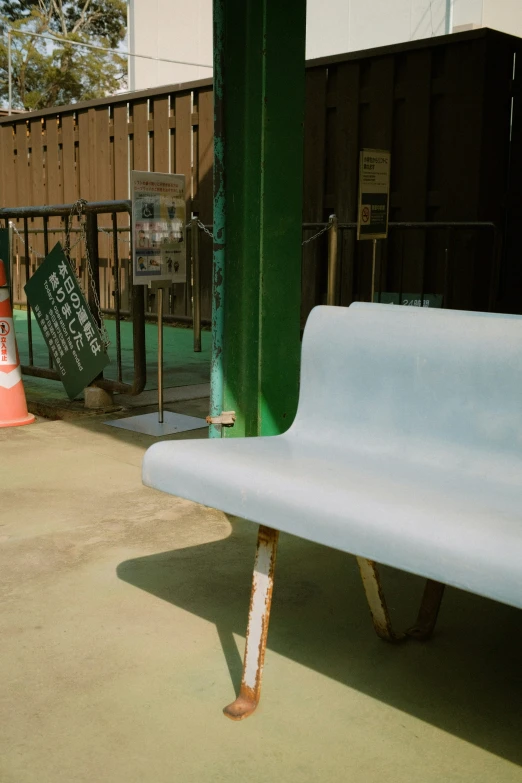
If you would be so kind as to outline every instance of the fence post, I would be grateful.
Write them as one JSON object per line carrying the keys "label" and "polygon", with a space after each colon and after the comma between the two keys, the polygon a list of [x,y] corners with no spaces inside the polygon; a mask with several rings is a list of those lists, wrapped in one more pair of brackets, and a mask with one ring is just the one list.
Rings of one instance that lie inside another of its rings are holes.
{"label": "fence post", "polygon": [[334,213],[329,217],[330,229],[328,232],[328,272],[327,295],[327,305],[334,305],[338,304],[337,288],[338,268],[338,219]]}
{"label": "fence post", "polygon": [[194,352],[201,352],[201,296],[200,273],[199,242],[199,229],[197,217],[192,217],[191,222],[191,244],[192,266],[192,283],[193,281],[192,296],[193,328]]}
{"label": "fence post", "polygon": [[87,277],[88,292],[87,293],[89,307],[99,327],[101,326],[100,314],[97,307],[93,289],[93,284],[99,301],[100,294],[99,277],[98,235],[97,214],[92,212],[87,212],[86,217],[86,249],[88,262]]}
{"label": "fence post", "polygon": [[[101,319],[93,288],[94,287],[99,303],[100,299],[98,241],[98,223],[96,213],[87,212],[85,216],[85,234],[87,263],[87,295],[89,307],[99,328],[101,325]],[[103,378],[102,372],[97,377],[85,390],[85,407],[91,409],[97,409],[111,406],[113,402],[111,393],[97,386],[96,381]]]}

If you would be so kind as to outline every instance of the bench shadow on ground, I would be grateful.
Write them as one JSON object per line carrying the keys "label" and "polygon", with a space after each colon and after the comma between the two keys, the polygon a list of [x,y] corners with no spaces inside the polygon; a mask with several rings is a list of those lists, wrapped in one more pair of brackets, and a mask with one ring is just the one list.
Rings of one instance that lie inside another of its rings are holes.
{"label": "bench shadow on ground", "polygon": [[[435,635],[429,643],[388,644],[375,637],[353,556],[283,534],[280,540],[268,649],[515,763],[522,764],[519,717],[522,700],[522,672],[520,662],[522,639],[522,615],[518,610],[454,589],[447,590]],[[231,518],[232,534],[223,540],[124,561],[116,570],[120,579],[215,624],[233,684],[237,692],[241,675],[241,659],[233,633],[244,638],[257,526]],[[405,628],[414,620],[423,585],[422,579],[391,569],[382,569],[394,623]],[[270,686],[268,668],[265,673],[265,698]]]}

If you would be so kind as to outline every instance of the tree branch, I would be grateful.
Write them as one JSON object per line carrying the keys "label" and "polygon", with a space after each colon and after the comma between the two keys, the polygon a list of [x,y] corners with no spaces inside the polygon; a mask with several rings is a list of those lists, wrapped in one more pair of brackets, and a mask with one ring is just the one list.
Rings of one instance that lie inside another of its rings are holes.
{"label": "tree branch", "polygon": [[86,0],[83,8],[81,12],[78,20],[74,26],[72,32],[75,33],[83,27],[86,23],[89,24],[89,20],[86,20],[86,13],[91,2],[91,0]]}

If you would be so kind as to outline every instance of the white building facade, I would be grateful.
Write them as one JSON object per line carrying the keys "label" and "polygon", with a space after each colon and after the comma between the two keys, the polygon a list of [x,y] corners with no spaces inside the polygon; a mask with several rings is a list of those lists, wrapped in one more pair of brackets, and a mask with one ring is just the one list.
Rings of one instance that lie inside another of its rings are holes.
{"label": "white building facade", "polygon": [[[310,59],[356,51],[483,27],[487,27],[522,37],[522,0],[307,0],[307,15],[306,58]],[[132,91],[212,77],[212,0],[163,0],[129,0],[129,52],[159,58],[155,61],[129,57],[129,86]],[[174,60],[189,64],[167,62]]]}

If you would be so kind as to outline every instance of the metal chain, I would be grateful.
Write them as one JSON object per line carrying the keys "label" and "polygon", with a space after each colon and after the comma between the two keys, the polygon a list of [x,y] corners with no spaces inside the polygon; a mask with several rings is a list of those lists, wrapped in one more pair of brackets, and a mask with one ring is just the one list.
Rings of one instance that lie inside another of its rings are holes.
{"label": "metal chain", "polygon": [[[101,232],[109,236],[113,237],[113,230],[111,229],[107,229],[100,226],[99,225],[98,230]],[[129,237],[122,236],[122,232],[118,232],[118,241],[122,241],[128,243],[129,245],[131,241]]]}
{"label": "metal chain", "polygon": [[[111,344],[103,316],[100,302],[96,288],[89,252],[86,234],[86,222],[81,220],[84,213],[84,206],[88,203],[83,199],[78,199],[72,206],[67,222],[64,252],[81,288],[82,286],[81,281],[76,267],[71,258],[70,251],[83,240],[84,244],[88,275],[94,303],[98,319],[101,337],[105,350]],[[79,219],[80,231],[79,239],[71,246],[70,241],[70,231],[72,227],[72,223],[75,216]]]}
{"label": "metal chain", "polygon": [[212,232],[197,218],[196,220],[198,227],[202,229],[212,240],[214,240],[214,236]]}
{"label": "metal chain", "polygon": [[330,230],[332,226],[332,222],[331,221],[314,235],[303,241],[302,242],[302,246],[304,246],[309,243],[313,241],[323,234],[324,233]]}
{"label": "metal chain", "polygon": [[[24,245],[25,248],[25,237],[22,235],[13,222],[10,222],[10,226],[11,226],[14,232]],[[29,243],[28,247],[30,252],[34,255],[39,258],[45,258],[45,256],[36,251]]]}

